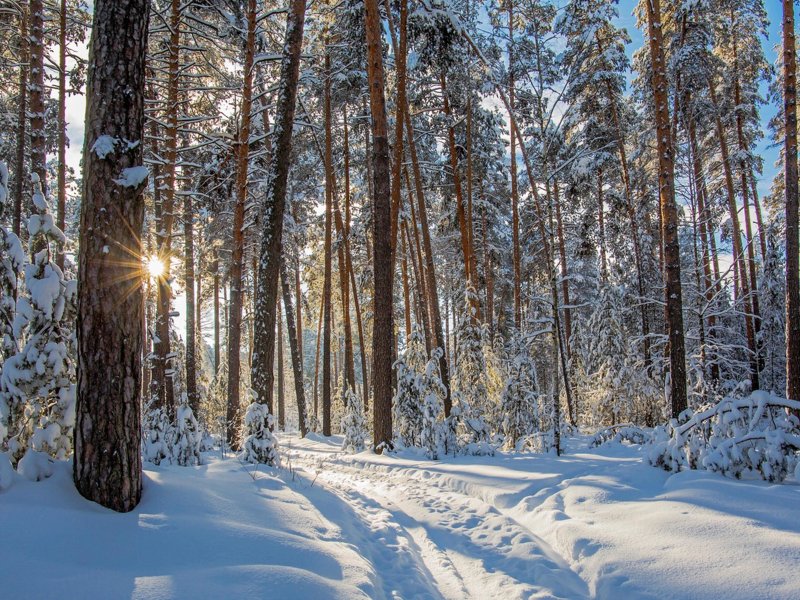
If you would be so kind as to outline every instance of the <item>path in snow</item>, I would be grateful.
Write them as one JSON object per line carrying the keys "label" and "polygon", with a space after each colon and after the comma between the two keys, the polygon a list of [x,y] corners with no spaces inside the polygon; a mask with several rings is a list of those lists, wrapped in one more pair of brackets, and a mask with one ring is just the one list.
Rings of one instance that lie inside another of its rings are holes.
{"label": "path in snow", "polygon": [[396,456],[344,455],[339,450],[340,439],[312,436],[307,440],[283,437],[283,450],[295,467],[316,482],[317,493],[338,497],[342,510],[349,511],[359,535],[358,545],[380,575],[377,587],[387,596],[437,598],[706,598],[710,599],[797,598],[800,584],[800,487],[794,481],[781,485],[731,481],[709,473],[691,472],[672,475],[644,464],[640,448],[615,445],[589,451],[578,441],[562,457],[528,454],[426,461],[407,451]]}

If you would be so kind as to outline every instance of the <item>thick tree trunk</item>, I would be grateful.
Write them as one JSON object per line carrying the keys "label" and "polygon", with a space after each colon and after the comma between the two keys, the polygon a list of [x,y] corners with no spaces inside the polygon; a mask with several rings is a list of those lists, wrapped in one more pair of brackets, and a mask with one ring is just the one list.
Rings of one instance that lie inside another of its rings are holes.
{"label": "thick tree trunk", "polygon": [[251,381],[259,402],[266,403],[272,413],[273,367],[274,363],[276,310],[282,246],[283,226],[288,176],[291,159],[292,132],[293,128],[305,14],[305,0],[292,0],[289,9],[285,37],[272,146],[273,150],[269,168],[266,195],[263,202],[260,219],[262,230],[258,259],[258,288],[256,292],[254,305],[254,351]]}
{"label": "thick tree trunk", "polygon": [[597,192],[598,208],[598,219],[600,244],[600,269],[601,281],[604,285],[608,279],[608,272],[606,248],[605,221],[603,187],[603,173],[601,168],[598,172]]}
{"label": "thick tree trunk", "polygon": [[678,228],[679,224],[674,189],[674,153],[668,103],[669,94],[661,26],[660,0],[646,1],[647,11],[649,47],[652,66],[652,85],[655,105],[656,131],[659,173],[659,188],[664,256],[665,297],[669,340],[671,413],[673,418],[687,408],[686,372],[682,306],[682,293]]}
{"label": "thick tree trunk", "polygon": [[570,342],[572,334],[572,324],[570,304],[568,270],[568,266],[566,256],[566,249],[561,209],[561,205],[558,180],[554,178],[553,185],[558,245],[560,264],[561,286],[562,297],[564,308],[564,317],[565,349],[569,357],[571,354],[571,349]]}
{"label": "thick tree trunk", "polygon": [[367,51],[367,75],[370,92],[370,105],[372,121],[373,153],[373,273],[374,277],[373,364],[372,374],[373,388],[374,449],[380,453],[384,445],[390,445],[392,437],[392,334],[393,330],[392,297],[393,278],[392,267],[390,164],[382,52],[380,12],[376,0],[365,0],[366,16],[365,22]]}
{"label": "thick tree trunk", "polygon": [[790,399],[800,400],[800,300],[798,220],[798,175],[796,83],[796,47],[794,9],[793,0],[783,0],[783,52],[784,86],[783,92],[785,129],[784,152],[784,169],[786,236],[786,363],[787,367],[786,380],[786,396]]}
{"label": "thick tree trunk", "polygon": [[[247,11],[247,30],[244,51],[244,75],[241,112],[241,123],[237,140],[236,199],[233,216],[233,240],[229,280],[230,296],[228,336],[227,427],[227,438],[233,449],[238,448],[238,442],[240,411],[240,383],[241,337],[243,298],[244,215],[247,196],[250,126],[251,120],[256,21],[258,12],[256,0],[248,0]],[[257,394],[256,399],[262,403],[266,400]]]}
{"label": "thick tree trunk", "polygon": [[144,135],[144,98],[145,60],[149,3],[145,0],[95,0],[88,72],[86,134],[83,154],[84,174],[81,216],[81,243],[79,257],[77,341],[78,345],[75,444],[73,475],[77,489],[86,498],[121,512],[130,511],[139,503],[142,487],[140,397],[142,335],[141,324],[143,274],[139,266],[131,263],[130,256],[141,256],[141,237],[144,212],[143,181],[135,186],[122,186],[114,182],[125,169],[143,169],[142,144],[123,146],[101,159],[92,149],[99,136],[108,135],[120,140],[140,141]]}

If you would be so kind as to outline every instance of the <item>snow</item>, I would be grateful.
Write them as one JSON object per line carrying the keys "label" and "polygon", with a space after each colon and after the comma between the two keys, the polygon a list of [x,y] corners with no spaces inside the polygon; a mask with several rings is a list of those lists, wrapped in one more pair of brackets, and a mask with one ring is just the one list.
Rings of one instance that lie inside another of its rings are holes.
{"label": "snow", "polygon": [[91,151],[95,153],[99,159],[103,160],[110,154],[114,152],[114,148],[118,140],[112,136],[106,135],[101,135],[96,140],[91,149]]}
{"label": "snow", "polygon": [[123,170],[120,178],[114,180],[115,183],[123,187],[137,187],[145,181],[149,175],[148,167],[142,166],[133,167],[124,169]]}
{"label": "snow", "polygon": [[[420,449],[385,455],[343,453],[341,435],[328,438],[313,434],[303,441],[291,434],[279,434],[283,469],[241,463],[234,457],[206,453],[202,467],[146,466],[143,500],[134,512],[120,516],[81,499],[72,485],[70,463],[56,461],[53,477],[35,484],[18,476],[10,489],[0,492],[0,531],[4,532],[0,561],[4,568],[5,597],[159,598],[224,597],[327,598],[547,598],[706,599],[796,598],[800,583],[800,484],[791,478],[781,485],[730,480],[712,472],[688,471],[673,474],[648,466],[642,446],[612,443],[589,449],[590,437],[566,439],[565,455],[508,453],[429,460]],[[71,540],[69,553],[51,540]]]}

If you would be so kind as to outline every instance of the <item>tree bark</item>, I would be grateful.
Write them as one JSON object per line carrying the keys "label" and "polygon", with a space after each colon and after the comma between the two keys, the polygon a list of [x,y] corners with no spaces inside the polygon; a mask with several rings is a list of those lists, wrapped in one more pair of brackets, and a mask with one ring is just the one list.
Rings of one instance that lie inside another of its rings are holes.
{"label": "tree bark", "polygon": [[184,253],[185,311],[186,335],[185,343],[186,347],[185,358],[186,389],[188,403],[196,416],[198,412],[200,399],[197,390],[196,365],[196,337],[197,333],[196,324],[195,289],[194,244],[194,231],[192,194],[186,189],[183,196]]}
{"label": "tree bark", "polygon": [[[247,11],[247,28],[244,52],[244,75],[241,110],[241,122],[237,143],[236,190],[236,200],[233,217],[233,243],[229,278],[230,298],[228,332],[227,431],[227,438],[232,448],[237,449],[240,423],[240,374],[243,291],[244,216],[247,194],[249,155],[249,143],[251,119],[256,20],[258,11],[256,0],[248,0]],[[264,402],[263,398],[257,394],[257,401]]]}
{"label": "tree bark", "polygon": [[255,295],[254,320],[254,352],[251,379],[258,401],[266,404],[272,413],[273,366],[274,362],[276,309],[278,294],[278,284],[282,247],[283,223],[285,210],[288,175],[291,159],[292,132],[294,121],[301,48],[302,48],[305,8],[305,0],[291,0],[287,21],[272,145],[273,149],[268,172],[267,190],[262,207],[260,221],[263,227],[258,258],[258,288]]}
{"label": "tree bark", "polygon": [[796,84],[796,47],[794,9],[793,0],[783,0],[783,51],[784,87],[783,92],[785,129],[784,152],[784,169],[786,236],[786,335],[786,395],[788,399],[800,399],[800,300],[798,220],[798,174]]}
{"label": "tree bark", "polygon": [[300,346],[296,328],[292,303],[292,291],[289,283],[285,260],[282,257],[280,268],[280,274],[282,285],[282,294],[286,319],[294,381],[295,393],[301,437],[305,437],[308,433],[302,361],[300,351]]}
{"label": "tree bark", "polygon": [[84,175],[81,215],[81,243],[79,257],[77,341],[77,399],[73,475],[77,490],[88,499],[119,512],[131,511],[140,501],[142,486],[140,396],[142,336],[141,324],[143,271],[130,256],[142,256],[141,237],[144,213],[143,182],[134,187],[116,183],[125,169],[143,167],[142,144],[121,146],[102,160],[91,148],[102,134],[122,140],[140,141],[144,135],[144,97],[145,61],[149,2],[145,0],[95,0],[88,73],[86,134],[83,153]]}
{"label": "tree bark", "polygon": [[330,56],[326,51],[325,60],[325,90],[324,94],[325,114],[325,148],[324,153],[325,175],[325,211],[324,236],[323,312],[322,367],[322,401],[323,435],[328,436],[332,435],[331,422],[331,338],[332,318],[331,314],[332,306],[331,300],[332,274],[332,219],[333,181],[332,146],[330,91]]}
{"label": "tree bark", "polygon": [[29,93],[30,106],[31,172],[38,175],[42,188],[42,192],[47,196],[49,191],[47,187],[45,113],[45,100],[46,96],[44,78],[45,35],[44,30],[44,7],[43,0],[30,0],[30,27],[29,48],[30,68],[28,89]]}
{"label": "tree bark", "polygon": [[393,330],[392,297],[393,277],[392,266],[390,164],[382,52],[381,23],[377,0],[365,0],[366,17],[365,22],[367,50],[367,75],[370,92],[370,108],[372,120],[373,194],[373,273],[374,277],[373,360],[373,414],[374,448],[376,452],[381,452],[384,445],[391,445],[392,433],[392,334]]}
{"label": "tree bark", "polygon": [[15,187],[13,226],[13,231],[18,238],[21,234],[21,227],[23,196],[25,195],[25,176],[27,109],[28,100],[29,56],[28,19],[28,13],[26,9],[26,3],[21,3],[19,20],[20,28],[19,44],[20,48],[19,93],[17,124]]}
{"label": "tree bark", "polygon": [[434,260],[421,172],[415,143],[410,111],[406,102],[403,112],[404,119],[408,136],[408,146],[411,158],[414,181],[423,246],[425,254],[425,281],[434,337],[434,346],[442,349],[439,361],[440,375],[446,391],[444,401],[444,410],[445,416],[449,416],[452,405],[451,393],[449,380],[448,355],[448,341],[443,332]]}
{"label": "tree bark", "polygon": [[652,84],[655,107],[656,131],[659,173],[659,193],[665,268],[664,273],[670,361],[670,381],[671,415],[675,419],[687,406],[685,351],[683,325],[680,256],[678,229],[679,224],[674,189],[674,152],[669,112],[669,85],[667,81],[661,23],[660,0],[651,0],[645,3],[647,8],[649,46],[652,68]]}
{"label": "tree bark", "polygon": [[[58,111],[58,160],[57,183],[57,211],[56,220],[58,228],[64,231],[65,227],[66,185],[66,145],[67,141],[66,130],[66,44],[67,22],[67,5],[66,0],[61,0],[59,14],[59,56]],[[64,248],[60,246],[56,258],[56,263],[63,271],[64,263]]]}

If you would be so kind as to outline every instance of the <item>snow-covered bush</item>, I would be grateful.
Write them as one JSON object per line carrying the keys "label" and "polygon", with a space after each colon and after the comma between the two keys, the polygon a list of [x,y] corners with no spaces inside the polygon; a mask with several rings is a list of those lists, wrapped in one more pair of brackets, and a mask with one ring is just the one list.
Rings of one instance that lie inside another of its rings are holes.
{"label": "snow-covered bush", "polygon": [[465,293],[465,309],[457,333],[457,359],[453,379],[453,405],[459,408],[458,420],[461,450],[469,454],[494,454],[494,449],[491,443],[491,431],[486,419],[487,413],[492,413],[488,402],[486,386],[486,366],[483,350],[483,331],[474,316],[474,305],[476,297],[474,289],[468,288]]}
{"label": "snow-covered bush", "polygon": [[395,440],[400,446],[409,447],[419,446],[423,414],[422,415],[421,374],[425,367],[426,357],[423,339],[416,326],[410,337],[408,346],[404,355],[397,360],[394,365],[397,375],[397,388],[393,400],[393,421],[395,425]]}
{"label": "snow-covered bush", "polygon": [[688,409],[665,427],[657,427],[649,457],[651,464],[673,472],[688,469],[703,469],[738,478],[755,474],[766,480],[780,482],[797,466],[800,449],[800,422],[795,414],[800,408],[800,402],[780,398],[763,391],[755,391],[747,398],[727,398],[705,410],[695,413]]}
{"label": "snow-covered bush", "polygon": [[172,459],[172,442],[174,438],[173,429],[166,412],[163,408],[154,406],[152,400],[145,409],[142,427],[142,454],[145,461],[158,465],[165,461],[169,463]]}
{"label": "snow-covered bush", "polygon": [[439,368],[439,361],[443,352],[441,348],[435,348],[430,359],[425,366],[424,372],[419,379],[419,390],[422,407],[421,429],[419,434],[420,446],[425,449],[427,456],[431,459],[438,459],[440,454],[446,453],[444,441],[443,403],[446,395],[446,389],[441,380]]}
{"label": "snow-covered bush", "polygon": [[275,466],[278,462],[278,451],[277,440],[272,431],[274,418],[270,413],[266,404],[254,402],[247,407],[244,420],[244,424],[247,435],[244,440],[242,458],[245,462]]}
{"label": "snow-covered bush", "polygon": [[597,447],[606,443],[618,443],[627,442],[633,444],[644,444],[649,443],[652,439],[652,432],[629,424],[622,424],[608,427],[600,430],[595,434],[590,442],[590,447]]}
{"label": "snow-covered bush", "polygon": [[538,400],[538,385],[535,365],[530,355],[527,342],[517,334],[512,341],[508,367],[508,375],[501,399],[502,422],[505,446],[509,449],[519,449],[518,444],[539,429]]}
{"label": "snow-covered bush", "polygon": [[201,452],[204,432],[200,427],[189,404],[185,394],[176,412],[176,425],[174,429],[174,437],[172,455],[176,463],[181,466],[194,466],[202,463]]}
{"label": "snow-covered bush", "polygon": [[24,265],[24,286],[17,300],[11,334],[23,347],[4,361],[0,378],[0,412],[5,413],[3,429],[8,430],[6,444],[12,454],[12,460],[18,460],[29,447],[63,459],[70,453],[75,416],[74,333],[77,287],[75,281],[68,281],[53,259],[55,246],[65,243],[64,234],[55,225],[44,198],[38,176],[32,173],[34,212],[27,222],[31,248],[36,250],[31,261]]}
{"label": "snow-covered bush", "polygon": [[4,452],[0,452],[0,491],[7,489],[12,485],[14,478],[14,470],[9,455]]}
{"label": "snow-covered bush", "polygon": [[17,471],[20,475],[31,481],[40,481],[53,475],[54,469],[52,460],[48,454],[44,452],[40,452],[29,448],[18,462]]}
{"label": "snow-covered bush", "polygon": [[355,453],[364,451],[368,434],[367,424],[362,399],[348,386],[344,394],[344,414],[342,420],[342,428],[344,436],[343,445],[343,451],[350,453]]}

